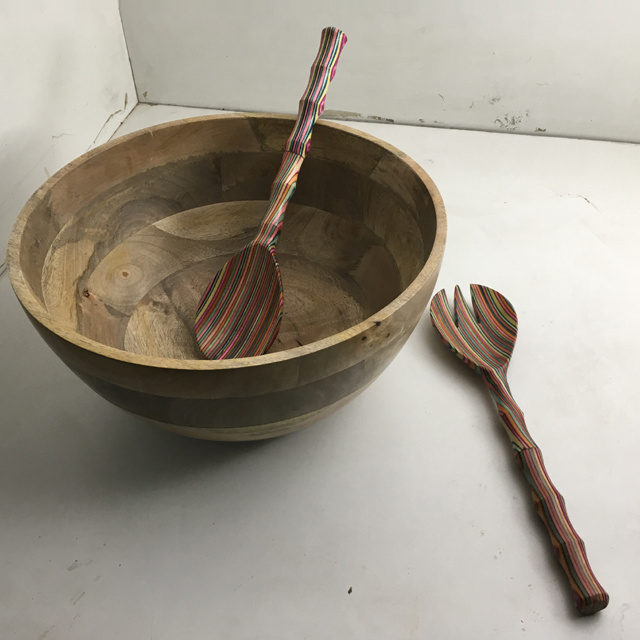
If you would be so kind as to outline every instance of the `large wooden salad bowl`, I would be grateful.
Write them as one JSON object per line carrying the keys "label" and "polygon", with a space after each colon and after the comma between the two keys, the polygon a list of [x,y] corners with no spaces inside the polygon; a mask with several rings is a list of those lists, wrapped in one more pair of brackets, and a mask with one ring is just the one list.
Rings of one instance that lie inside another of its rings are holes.
{"label": "large wooden salad bowl", "polygon": [[332,412],[360,392],[381,373],[409,337],[431,297],[442,258],[446,232],[445,210],[435,184],[415,162],[384,142],[341,125],[319,121],[288,212],[277,250],[285,294],[284,317],[278,339],[267,354],[256,357],[213,361],[202,359],[193,334],[195,309],[206,283],[228,258],[251,238],[263,215],[272,182],[294,119],[261,114],[200,117],[154,126],[103,145],[72,162],[49,179],[28,201],[16,222],[8,246],[9,275],[16,295],[39,333],[62,361],[96,392],[114,404],[158,425],[187,436],[220,440],[249,440],[283,435]]}

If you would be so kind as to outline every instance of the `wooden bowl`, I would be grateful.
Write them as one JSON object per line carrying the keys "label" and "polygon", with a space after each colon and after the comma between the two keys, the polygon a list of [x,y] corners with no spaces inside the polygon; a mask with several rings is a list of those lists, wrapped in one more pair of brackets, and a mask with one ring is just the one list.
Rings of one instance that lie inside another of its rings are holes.
{"label": "wooden bowl", "polygon": [[285,295],[284,319],[279,336],[269,353],[258,357],[216,361],[203,360],[194,340],[193,325],[196,305],[210,277],[252,236],[266,208],[270,186],[295,119],[257,114],[200,117],[151,127],[101,146],[77,159],[49,179],[29,200],[16,221],[8,246],[8,266],[12,286],[31,321],[45,341],[69,368],[105,399],[164,428],[192,437],[221,440],[261,439],[288,433],[337,409],[371,383],[391,361],[415,327],[431,295],[442,259],[446,232],[445,210],[435,184],[417,164],[388,144],[339,124],[318,122],[277,247]]}

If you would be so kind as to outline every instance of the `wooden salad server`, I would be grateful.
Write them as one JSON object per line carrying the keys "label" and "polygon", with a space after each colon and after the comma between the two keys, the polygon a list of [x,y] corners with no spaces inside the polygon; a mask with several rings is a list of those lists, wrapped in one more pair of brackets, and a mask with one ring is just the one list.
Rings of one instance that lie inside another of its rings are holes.
{"label": "wooden salad server", "polygon": [[443,289],[432,298],[430,313],[434,327],[456,355],[483,377],[495,402],[500,419],[508,434],[516,457],[531,488],[535,506],[549,533],[555,554],[568,577],[577,610],[584,615],[594,614],[607,606],[609,597],[594,575],[587,558],[585,546],[570,522],[563,497],[554,486],[545,468],[541,451],[534,442],[526,426],[523,413],[514,400],[507,381],[507,370],[515,344],[517,333],[517,317],[514,308],[504,296],[489,287],[473,284],[471,290],[473,310],[469,308],[459,287],[455,288],[453,315]]}
{"label": "wooden salad server", "polygon": [[324,109],[325,97],[330,83],[334,76],[341,51],[347,40],[346,35],[337,28],[329,27],[322,31],[320,48],[312,67],[308,85],[300,101],[298,115],[292,132],[286,144],[283,159],[272,186],[268,208],[255,238],[229,260],[215,276],[203,294],[196,312],[195,335],[200,349],[207,359],[237,358],[259,355],[267,351],[277,336],[282,318],[283,296],[282,281],[275,248],[282,226],[286,207],[295,190],[299,171],[309,148],[313,126]]}

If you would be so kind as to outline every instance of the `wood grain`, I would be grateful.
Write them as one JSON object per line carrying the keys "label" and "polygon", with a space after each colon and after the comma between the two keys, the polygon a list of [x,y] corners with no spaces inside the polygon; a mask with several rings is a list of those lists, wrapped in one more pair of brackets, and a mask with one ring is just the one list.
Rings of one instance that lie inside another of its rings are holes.
{"label": "wood grain", "polygon": [[8,249],[9,273],[14,290],[36,328],[61,359],[96,391],[118,406],[184,434],[207,438],[252,439],[280,434],[319,418],[367,386],[388,364],[415,326],[433,290],[444,247],[446,228],[444,208],[436,188],[421,168],[391,146],[341,125],[319,122],[277,247],[286,301],[280,334],[267,355],[219,362],[203,360],[193,337],[193,321],[198,300],[212,274],[254,235],[266,210],[269,192],[293,118],[258,115],[200,117],[145,129],[91,151],[54,175],[31,198],[15,223]]}

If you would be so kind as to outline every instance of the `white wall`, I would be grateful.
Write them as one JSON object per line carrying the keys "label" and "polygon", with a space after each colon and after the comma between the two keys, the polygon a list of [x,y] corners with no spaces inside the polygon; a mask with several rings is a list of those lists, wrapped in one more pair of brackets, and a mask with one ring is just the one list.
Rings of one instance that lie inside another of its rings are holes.
{"label": "white wall", "polygon": [[6,243],[12,224],[24,203],[48,176],[95,144],[106,141],[134,106],[137,101],[116,0],[0,0],[0,263],[4,260]]}
{"label": "white wall", "polygon": [[320,29],[330,23],[343,29],[349,37],[328,102],[328,108],[347,117],[429,125],[640,141],[640,37],[640,2],[636,0],[562,0],[535,2],[520,0],[443,0],[361,1],[250,0],[231,2],[208,0],[121,0],[121,11],[140,101],[218,108],[294,112],[316,50]]}

